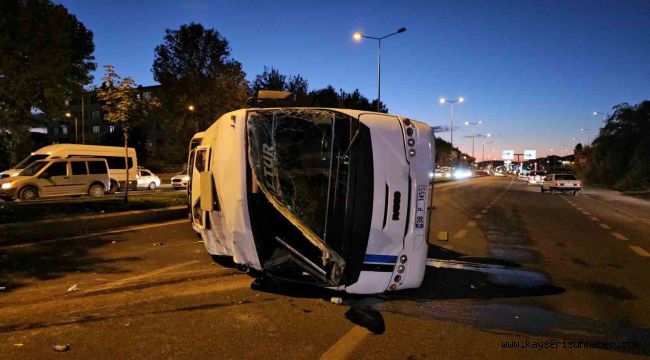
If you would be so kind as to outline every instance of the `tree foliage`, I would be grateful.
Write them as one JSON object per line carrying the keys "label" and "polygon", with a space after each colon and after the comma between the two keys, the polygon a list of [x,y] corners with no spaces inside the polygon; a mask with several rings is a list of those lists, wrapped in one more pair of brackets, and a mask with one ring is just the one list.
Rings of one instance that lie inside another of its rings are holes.
{"label": "tree foliage", "polygon": [[[158,107],[160,104],[157,98],[153,97],[148,99],[141,95],[133,79],[129,77],[122,77],[116,73],[113,65],[105,65],[106,72],[102,79],[102,85],[97,91],[97,97],[102,104],[101,106],[104,113],[104,120],[118,124],[123,130],[125,154],[125,164],[128,164],[128,130],[138,122],[141,121],[149,115],[150,109]],[[124,200],[128,201],[129,172],[126,170],[126,180]]]}
{"label": "tree foliage", "polygon": [[615,106],[613,114],[608,118],[591,146],[575,147],[576,157],[585,156],[588,162],[582,166],[578,164],[578,171],[583,174],[586,180],[593,183],[601,184],[623,190],[649,189],[650,185],[650,101],[644,101],[632,107],[626,103]]}
{"label": "tree foliage", "polygon": [[[174,30],[166,29],[163,43],[156,47],[153,68],[154,79],[162,85],[158,95],[162,103],[160,111],[161,118],[165,119],[165,126],[168,131],[181,135],[174,138],[179,148],[184,149],[197,128],[203,131],[218,115],[243,107],[248,97],[248,85],[241,64],[231,57],[228,41],[215,29],[206,29],[201,24],[191,23]],[[193,112],[187,109],[192,104]]]}
{"label": "tree foliage", "polygon": [[11,131],[14,145],[28,139],[28,131],[32,121],[31,112],[35,109],[41,110],[47,118],[62,118],[65,110],[65,103],[73,94],[80,93],[83,85],[92,81],[91,73],[96,67],[93,56],[94,46],[92,33],[73,15],[63,5],[56,5],[48,0],[2,0],[0,4],[0,127]]}
{"label": "tree foliage", "polygon": [[[361,110],[375,111],[377,107],[376,100],[371,101],[362,95],[357,88],[351,94],[341,89],[338,92],[333,86],[329,85],[324,88],[309,91],[308,81],[299,74],[290,76],[285,75],[273,67],[270,68],[264,67],[264,71],[257,75],[251,87],[251,92],[256,95],[259,90],[268,90],[287,91],[293,93],[294,97],[294,104],[297,106],[305,106],[354,109]],[[382,102],[381,107],[382,112],[388,112],[387,107]]]}

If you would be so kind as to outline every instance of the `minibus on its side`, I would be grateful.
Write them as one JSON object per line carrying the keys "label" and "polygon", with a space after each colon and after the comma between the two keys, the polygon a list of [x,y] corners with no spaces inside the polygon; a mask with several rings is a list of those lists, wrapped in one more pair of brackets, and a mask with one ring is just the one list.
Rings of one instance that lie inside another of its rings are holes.
{"label": "minibus on its side", "polygon": [[[112,193],[124,188],[126,181],[125,151],[123,147],[71,144],[54,144],[39,149],[31,154],[16,165],[11,169],[4,171],[0,174],[0,179],[12,176],[16,176],[20,171],[36,161],[54,158],[87,157],[98,157],[105,158],[108,164],[110,172],[110,186],[107,193]],[[135,189],[137,185],[137,172],[138,166],[136,152],[134,148],[128,148],[128,159],[129,189]]]}
{"label": "minibus on its side", "polygon": [[281,107],[243,109],[227,113],[215,121],[202,135],[201,144],[193,149],[191,164],[192,180],[190,197],[192,226],[201,236],[208,252],[214,256],[231,256],[236,264],[261,277],[309,284],[353,293],[368,294],[419,287],[423,280],[426,265],[429,204],[432,194],[430,174],[434,171],[434,136],[430,126],[401,116],[345,109]]}

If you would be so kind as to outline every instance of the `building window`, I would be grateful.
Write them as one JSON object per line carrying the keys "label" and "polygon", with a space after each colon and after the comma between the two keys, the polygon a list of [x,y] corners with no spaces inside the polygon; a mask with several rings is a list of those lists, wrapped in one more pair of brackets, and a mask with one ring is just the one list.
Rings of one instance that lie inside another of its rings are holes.
{"label": "building window", "polygon": [[62,125],[61,128],[61,134],[63,135],[67,135],[68,133],[68,127],[66,125]]}
{"label": "building window", "polygon": [[109,133],[114,133],[115,130],[115,126],[113,125],[109,125]]}
{"label": "building window", "polygon": [[100,125],[93,125],[92,128],[92,133],[95,134],[99,134],[100,132]]}
{"label": "building window", "polygon": [[98,110],[96,110],[91,112],[91,116],[92,120],[100,120],[100,111]]}
{"label": "building window", "polygon": [[149,92],[143,92],[142,95],[145,100],[150,100],[151,98],[151,93]]}

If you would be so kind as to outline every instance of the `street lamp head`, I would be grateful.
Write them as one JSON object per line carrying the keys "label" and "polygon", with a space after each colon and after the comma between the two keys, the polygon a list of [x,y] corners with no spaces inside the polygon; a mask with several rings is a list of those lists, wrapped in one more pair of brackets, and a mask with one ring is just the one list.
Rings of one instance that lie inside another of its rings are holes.
{"label": "street lamp head", "polygon": [[398,33],[402,33],[406,31],[407,29],[404,27],[402,27],[398,29],[397,32]]}
{"label": "street lamp head", "polygon": [[594,111],[593,114],[594,115],[598,115],[598,112]]}
{"label": "street lamp head", "polygon": [[463,101],[464,103],[464,98],[462,97],[461,96],[458,100],[458,102],[462,103]]}
{"label": "street lamp head", "polygon": [[355,32],[353,35],[353,39],[357,41],[360,41],[362,38],[362,34],[359,32]]}
{"label": "street lamp head", "polygon": [[188,108],[188,110],[193,112],[195,109],[194,105],[190,105],[186,108]]}
{"label": "street lamp head", "polygon": [[487,133],[486,136],[487,138],[491,137],[491,133]]}
{"label": "street lamp head", "polygon": [[480,120],[479,119],[478,124],[482,124],[482,121]]}
{"label": "street lamp head", "polygon": [[469,121],[465,121],[465,125],[469,125]]}
{"label": "street lamp head", "polygon": [[65,117],[69,118],[73,115],[69,112],[66,112],[65,115]]}
{"label": "street lamp head", "polygon": [[446,99],[442,97],[439,99],[439,103],[442,104],[444,104],[446,101]]}

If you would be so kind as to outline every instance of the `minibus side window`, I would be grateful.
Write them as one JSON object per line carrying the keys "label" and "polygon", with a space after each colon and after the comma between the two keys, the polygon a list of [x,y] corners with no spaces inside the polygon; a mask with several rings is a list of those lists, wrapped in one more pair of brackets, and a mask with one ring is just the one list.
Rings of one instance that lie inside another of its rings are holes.
{"label": "minibus side window", "polygon": [[72,161],[71,164],[72,175],[87,175],[87,173],[86,162],[82,161]]}

